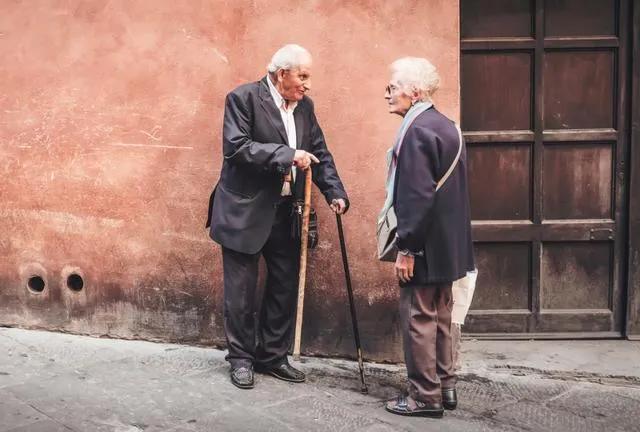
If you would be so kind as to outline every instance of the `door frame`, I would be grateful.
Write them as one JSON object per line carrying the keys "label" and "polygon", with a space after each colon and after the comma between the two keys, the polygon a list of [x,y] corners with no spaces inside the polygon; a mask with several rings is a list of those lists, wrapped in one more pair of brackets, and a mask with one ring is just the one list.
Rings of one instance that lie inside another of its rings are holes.
{"label": "door frame", "polygon": [[631,90],[628,94],[631,107],[630,125],[629,182],[628,252],[627,309],[625,332],[626,336],[629,340],[640,340],[640,0],[634,0],[632,4],[632,39],[630,75]]}

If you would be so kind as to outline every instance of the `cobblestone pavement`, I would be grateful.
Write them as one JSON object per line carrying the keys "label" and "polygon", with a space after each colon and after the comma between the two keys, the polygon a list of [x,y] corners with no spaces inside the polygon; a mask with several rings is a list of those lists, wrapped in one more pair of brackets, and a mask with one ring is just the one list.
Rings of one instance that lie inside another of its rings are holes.
{"label": "cobblestone pavement", "polygon": [[[245,392],[230,385],[223,352],[213,349],[135,341],[122,341],[16,329],[0,329],[0,432],[55,432],[256,431],[521,431],[640,431],[640,379],[636,376],[544,370],[533,366],[495,365],[479,368],[479,357],[470,352],[464,353],[467,358],[459,384],[459,409],[439,420],[397,417],[382,410],[383,401],[396,395],[404,384],[402,367],[367,364],[368,395],[360,395],[357,364],[347,361],[307,358],[297,366],[309,373],[308,383],[295,385],[258,375],[256,389]],[[639,363],[638,357],[626,361]]]}

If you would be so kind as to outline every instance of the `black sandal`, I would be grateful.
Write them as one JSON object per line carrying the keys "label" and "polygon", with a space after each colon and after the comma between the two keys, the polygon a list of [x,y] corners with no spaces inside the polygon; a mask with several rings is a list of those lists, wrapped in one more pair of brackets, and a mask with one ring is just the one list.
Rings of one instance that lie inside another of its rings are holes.
{"label": "black sandal", "polygon": [[435,403],[428,404],[412,398],[403,394],[401,394],[394,400],[387,402],[386,409],[387,411],[398,415],[419,417],[442,418],[444,414],[444,409],[442,405],[443,404]]}

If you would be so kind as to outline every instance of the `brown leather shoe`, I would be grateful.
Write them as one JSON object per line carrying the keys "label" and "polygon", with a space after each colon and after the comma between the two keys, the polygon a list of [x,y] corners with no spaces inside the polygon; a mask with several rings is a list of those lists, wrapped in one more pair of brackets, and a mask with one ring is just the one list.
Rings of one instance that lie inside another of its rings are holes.
{"label": "brown leather shoe", "polygon": [[242,366],[244,367],[231,368],[230,374],[231,382],[237,387],[243,389],[252,389],[254,386],[254,374],[252,368]]}
{"label": "brown leather shoe", "polygon": [[455,410],[457,406],[457,393],[455,388],[450,388],[446,389],[442,388],[442,402],[444,409],[449,410]]}
{"label": "brown leather shoe", "polygon": [[393,400],[387,402],[386,409],[387,411],[397,415],[421,417],[442,418],[444,414],[444,409],[442,405],[438,403],[426,403],[416,400],[409,396],[403,395],[399,395],[397,399]]}
{"label": "brown leather shoe", "polygon": [[305,374],[301,371],[294,368],[286,362],[276,366],[267,366],[259,364],[256,364],[255,367],[256,372],[268,374],[273,376],[279,379],[284,381],[296,383],[300,383],[305,382],[306,378]]}

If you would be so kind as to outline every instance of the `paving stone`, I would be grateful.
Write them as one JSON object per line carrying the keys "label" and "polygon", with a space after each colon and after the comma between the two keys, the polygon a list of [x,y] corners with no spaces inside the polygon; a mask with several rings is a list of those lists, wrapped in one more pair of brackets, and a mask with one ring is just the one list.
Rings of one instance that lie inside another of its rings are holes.
{"label": "paving stone", "polygon": [[39,355],[36,350],[5,340],[0,340],[4,349],[0,349],[0,389],[6,387],[47,378],[59,376],[62,371],[61,366]]}
{"label": "paving stone", "polygon": [[482,414],[485,412],[498,409],[498,408],[518,402],[518,398],[503,391],[494,383],[489,381],[481,382],[476,381],[472,382],[464,381],[460,381],[457,386],[458,396],[458,409],[468,411],[477,414]]}
{"label": "paving stone", "polygon": [[39,421],[35,423],[31,423],[27,425],[14,428],[7,430],[7,432],[70,432],[69,428],[59,423],[52,420],[47,420],[43,421]]}
{"label": "paving stone", "polygon": [[356,410],[352,410],[328,400],[317,396],[308,396],[269,407],[269,412],[274,416],[279,418],[286,419],[286,423],[294,426],[294,430],[320,431],[350,432],[366,426],[374,424],[375,420],[358,414]]}
{"label": "paving stone", "polygon": [[600,432],[604,430],[608,432],[622,432],[621,429],[612,428],[600,421],[573,414],[569,412],[550,408],[546,406],[529,402],[521,402],[515,404],[500,408],[495,413],[494,418],[497,420],[522,427],[532,431],[549,432],[565,432],[569,431],[584,432]]}
{"label": "paving stone", "polygon": [[494,380],[489,386],[496,391],[503,393],[513,397],[520,401],[545,402],[565,393],[574,387],[577,383],[558,380],[542,380],[535,378],[522,378],[518,377],[507,380]]}
{"label": "paving stone", "polygon": [[596,420],[603,425],[627,431],[640,431],[640,389],[620,388],[606,388],[593,384],[588,384],[575,389],[553,401],[553,408],[562,408],[575,415]]}
{"label": "paving stone", "polygon": [[27,404],[17,399],[7,392],[0,390],[0,432],[4,432],[17,427],[22,427],[47,418],[42,414]]}

